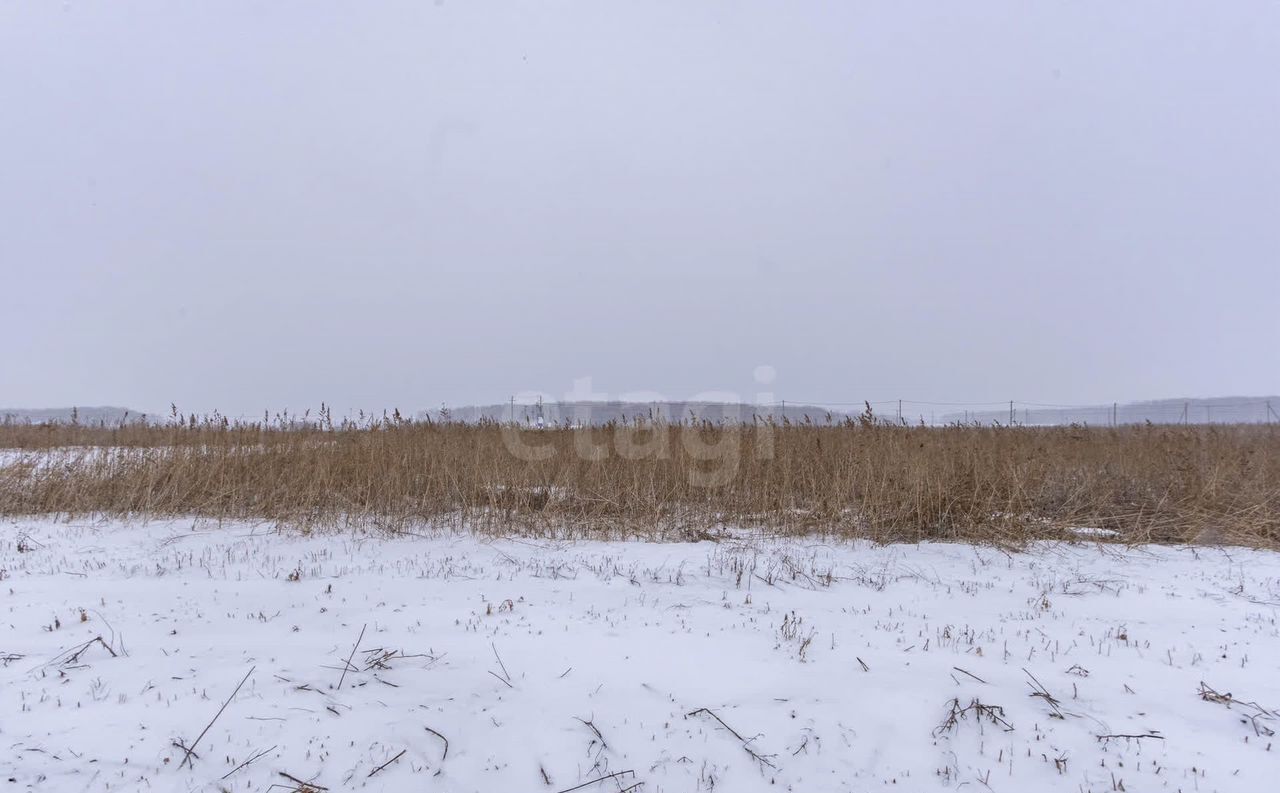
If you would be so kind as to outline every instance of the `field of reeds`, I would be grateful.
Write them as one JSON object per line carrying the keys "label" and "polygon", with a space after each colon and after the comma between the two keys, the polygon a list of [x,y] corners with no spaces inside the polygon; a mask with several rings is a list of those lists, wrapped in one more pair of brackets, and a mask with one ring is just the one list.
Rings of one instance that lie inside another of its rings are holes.
{"label": "field of reeds", "polygon": [[907,426],[883,424],[869,417],[832,424],[758,422],[736,426],[664,422],[534,429],[489,423],[411,422],[397,416],[337,424],[322,420],[231,423],[219,418],[178,417],[165,425],[103,426],[0,424],[0,514],[258,519],[311,529],[360,526],[407,532],[424,525],[463,527],[479,532],[608,537],[687,538],[734,527],[865,537],[882,540],[965,539],[1015,545],[1037,537],[1106,536],[1125,542],[1196,542],[1275,546],[1280,538],[1280,430],[1264,425],[1073,427]]}

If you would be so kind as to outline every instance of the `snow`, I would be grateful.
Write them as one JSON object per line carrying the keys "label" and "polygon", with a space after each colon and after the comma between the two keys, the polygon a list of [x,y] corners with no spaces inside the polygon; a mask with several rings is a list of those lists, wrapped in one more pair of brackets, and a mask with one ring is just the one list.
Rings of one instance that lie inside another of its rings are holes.
{"label": "snow", "polygon": [[76,446],[60,446],[52,448],[30,449],[0,448],[0,469],[11,466],[27,466],[33,471],[51,470],[60,467],[70,468],[87,464],[124,458],[128,456],[142,456],[157,451],[146,447]]}
{"label": "snow", "polygon": [[1116,530],[1096,527],[1076,527],[1068,530],[1071,533],[1079,537],[1110,538],[1116,538],[1120,536],[1120,532]]}
{"label": "snow", "polygon": [[433,532],[391,539],[355,534],[301,536],[248,524],[70,522],[35,519],[0,523],[0,564],[5,611],[0,641],[0,771],[6,790],[305,790],[297,779],[319,790],[580,791],[800,791],[982,789],[1001,791],[1253,791],[1271,789],[1280,760],[1272,746],[1280,698],[1280,554],[1255,550],[1044,544],[1017,554],[960,544],[893,545],[738,536],[720,543],[659,544],[497,539]]}

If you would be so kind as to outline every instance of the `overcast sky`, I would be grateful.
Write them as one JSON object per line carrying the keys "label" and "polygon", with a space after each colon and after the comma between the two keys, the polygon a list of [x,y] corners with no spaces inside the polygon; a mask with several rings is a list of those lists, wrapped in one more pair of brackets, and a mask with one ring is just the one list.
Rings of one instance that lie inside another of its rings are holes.
{"label": "overcast sky", "polygon": [[[419,408],[502,400],[517,392],[566,393],[585,376],[599,395],[649,391],[680,399],[711,390],[827,402],[885,399],[1078,402],[1280,392],[1280,2],[726,2],[109,2],[5,0],[0,18],[0,407],[114,404],[240,414],[314,406]],[[767,387],[752,378],[762,364],[778,373]]]}

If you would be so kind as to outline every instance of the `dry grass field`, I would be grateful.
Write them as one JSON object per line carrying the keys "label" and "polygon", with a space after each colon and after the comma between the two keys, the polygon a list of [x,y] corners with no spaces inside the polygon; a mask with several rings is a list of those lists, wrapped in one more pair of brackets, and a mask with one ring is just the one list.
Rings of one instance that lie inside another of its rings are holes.
{"label": "dry grass field", "polygon": [[889,541],[966,540],[1011,544],[1093,530],[1125,542],[1219,542],[1272,547],[1280,540],[1280,432],[1266,425],[1071,427],[886,426],[870,417],[838,424],[701,425],[689,422],[519,429],[508,425],[410,422],[397,416],[335,424],[322,413],[320,421],[236,424],[217,417],[176,417],[166,426],[103,427],[12,424],[0,428],[0,515],[199,516],[218,519],[265,519],[304,527],[381,526],[394,531],[426,524],[462,526],[481,532],[603,537],[688,538],[726,526],[764,528],[787,534],[824,533]]}

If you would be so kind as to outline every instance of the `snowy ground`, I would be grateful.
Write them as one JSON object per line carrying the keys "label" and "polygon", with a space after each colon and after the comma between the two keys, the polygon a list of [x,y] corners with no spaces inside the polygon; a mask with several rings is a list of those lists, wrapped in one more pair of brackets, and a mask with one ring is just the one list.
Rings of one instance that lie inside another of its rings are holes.
{"label": "snowy ground", "polygon": [[400,538],[280,536],[261,527],[11,521],[0,525],[0,565],[5,611],[0,632],[0,790],[158,790],[579,791],[597,793],[987,789],[1002,791],[1255,791],[1274,789],[1280,758],[1271,733],[1280,728],[1280,554],[1240,550],[1043,545],[1024,555],[962,545],[887,546],[755,539],[693,544],[557,543],[450,536]]}

